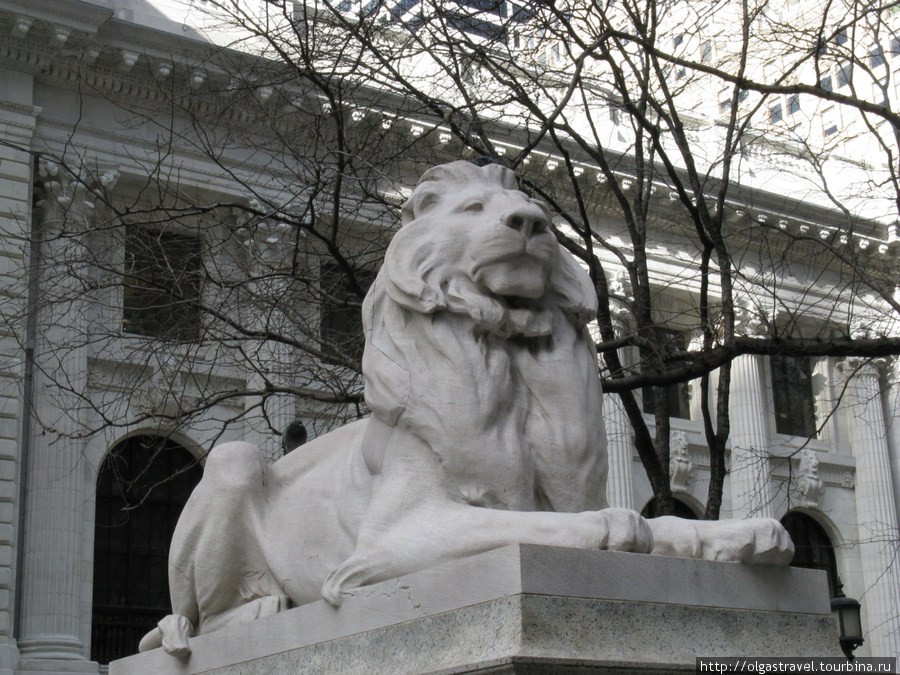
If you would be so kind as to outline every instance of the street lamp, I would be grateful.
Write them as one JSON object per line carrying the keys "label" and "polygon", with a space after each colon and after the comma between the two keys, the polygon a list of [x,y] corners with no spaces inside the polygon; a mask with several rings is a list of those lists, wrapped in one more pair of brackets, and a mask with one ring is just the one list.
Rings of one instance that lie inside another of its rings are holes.
{"label": "street lamp", "polygon": [[863,643],[860,615],[860,604],[856,599],[846,597],[842,591],[843,586],[838,578],[836,589],[836,595],[831,600],[831,610],[838,622],[840,633],[839,641],[843,651],[850,662],[854,661],[853,651]]}

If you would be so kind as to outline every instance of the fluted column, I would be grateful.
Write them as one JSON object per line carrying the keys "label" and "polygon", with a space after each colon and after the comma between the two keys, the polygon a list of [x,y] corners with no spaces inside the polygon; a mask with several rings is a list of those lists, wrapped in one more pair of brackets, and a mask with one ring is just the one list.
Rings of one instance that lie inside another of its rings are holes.
{"label": "fluted column", "polygon": [[91,196],[82,182],[70,181],[61,167],[42,161],[40,165],[43,199],[39,202],[42,236],[37,284],[39,305],[34,353],[34,385],[35,397],[33,430],[26,478],[23,586],[21,632],[19,643],[21,672],[97,672],[97,665],[86,660],[81,639],[82,531],[83,509],[86,502],[84,469],[84,442],[80,440],[87,372],[87,348],[84,291],[85,256],[81,238],[93,208]]}
{"label": "fluted column", "polygon": [[608,461],[609,467],[607,490],[607,499],[610,506],[634,509],[633,468],[633,444],[631,427],[618,394],[606,394],[604,398],[604,419],[606,424]]}
{"label": "fluted column", "polygon": [[[604,399],[604,420],[606,425],[608,465],[607,499],[610,506],[633,509],[639,506],[634,503],[633,470],[633,431],[618,394],[605,394]],[[623,301],[614,301],[610,309],[613,328],[617,337],[622,335],[626,329],[627,309]],[[623,275],[619,274],[610,283],[610,290],[626,299],[628,294]]]}
{"label": "fluted column", "polygon": [[[260,299],[258,307],[252,308],[258,315],[243,317],[250,324],[254,323],[261,333],[268,331],[290,335],[293,329],[288,320],[272,303],[287,292],[286,278],[290,272],[289,262],[294,245],[291,226],[279,221],[256,221],[240,213],[237,221],[248,231],[244,244],[248,249],[250,258],[249,275],[257,280],[252,283],[253,296]],[[261,414],[250,419],[245,439],[257,445],[270,461],[281,455],[281,433],[295,417],[295,399],[289,395],[270,393],[251,402],[260,405]],[[245,353],[250,356],[244,365],[248,367],[248,388],[265,391],[268,383],[277,388],[286,387],[295,368],[292,362],[292,351],[274,340],[261,340],[254,345],[245,345]]]}
{"label": "fluted column", "polygon": [[[764,362],[761,357],[753,355],[743,355],[736,358],[731,365],[730,402],[730,428],[731,458],[730,481],[732,509],[732,518],[773,516],[769,464],[769,439],[767,430],[763,372]],[[763,332],[757,309],[746,298],[737,313],[736,330],[746,335],[758,334]]]}
{"label": "fluted column", "polygon": [[24,348],[27,338],[25,319],[27,312],[27,262],[23,255],[24,243],[28,241],[32,200],[32,172],[30,155],[25,149],[30,147],[40,109],[32,107],[31,85],[21,88],[21,80],[0,92],[0,136],[3,158],[0,162],[0,181],[3,198],[0,202],[0,297],[0,384],[0,675],[12,675],[17,656],[13,636],[15,583],[13,566],[17,512],[21,507],[17,493],[17,471],[22,455],[23,410],[26,354]]}
{"label": "fluted column", "polygon": [[896,357],[891,360],[890,366],[887,371],[887,381],[888,385],[885,410],[888,445],[889,449],[895,501],[895,509],[900,523],[900,503],[897,503],[897,498],[900,494],[900,358]]}
{"label": "fluted column", "polygon": [[858,359],[848,359],[841,366],[847,380],[846,401],[852,450],[856,461],[856,482],[855,493],[860,544],[859,551],[865,588],[860,599],[864,607],[867,618],[866,642],[873,655],[900,657],[900,613],[896,610],[900,604],[900,563],[897,559],[898,521],[891,474],[890,457],[879,382],[879,372],[876,364]]}

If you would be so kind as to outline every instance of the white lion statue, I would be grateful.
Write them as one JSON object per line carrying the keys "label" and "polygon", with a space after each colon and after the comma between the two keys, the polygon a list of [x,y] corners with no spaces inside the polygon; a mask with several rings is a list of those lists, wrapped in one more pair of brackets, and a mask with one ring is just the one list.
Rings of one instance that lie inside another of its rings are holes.
{"label": "white lion statue", "polygon": [[555,239],[546,205],[519,192],[513,172],[500,166],[456,162],[427,170],[402,210],[403,227],[393,239],[380,272],[363,304],[365,397],[373,415],[311,441],[268,467],[256,446],[236,441],[211,450],[203,477],[180,518],[172,541],[169,570],[173,613],[142,641],[141,652],[161,645],[170,653],[184,656],[190,651],[187,638],[323,598],[337,607],[348,590],[514,543],[654,553],[753,563],[788,564],[794,551],[788,533],[775,520],[685,521],[669,517],[647,521],[632,510],[608,508],[606,499],[607,457],[596,352],[586,326],[597,312],[597,297],[588,275]]}

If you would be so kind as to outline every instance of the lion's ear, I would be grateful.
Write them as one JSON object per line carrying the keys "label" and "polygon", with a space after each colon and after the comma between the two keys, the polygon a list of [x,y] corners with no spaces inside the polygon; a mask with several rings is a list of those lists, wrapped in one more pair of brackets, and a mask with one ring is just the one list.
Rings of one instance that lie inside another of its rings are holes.
{"label": "lion's ear", "polygon": [[429,237],[427,228],[421,223],[412,223],[401,228],[395,235],[386,253],[382,270],[385,280],[385,288],[389,296],[402,307],[421,313],[432,313],[446,308],[447,301],[444,293],[441,289],[440,261],[434,250],[436,243]]}
{"label": "lion's ear", "polygon": [[585,325],[596,318],[598,307],[598,301],[595,288],[587,272],[570,253],[560,246],[560,253],[559,260],[551,279],[551,286],[556,293],[560,297],[559,308],[579,326]]}
{"label": "lion's ear", "polygon": [[441,195],[441,191],[437,189],[429,189],[419,186],[410,197],[403,205],[401,209],[401,224],[406,225],[418,218],[433,206],[437,204]]}

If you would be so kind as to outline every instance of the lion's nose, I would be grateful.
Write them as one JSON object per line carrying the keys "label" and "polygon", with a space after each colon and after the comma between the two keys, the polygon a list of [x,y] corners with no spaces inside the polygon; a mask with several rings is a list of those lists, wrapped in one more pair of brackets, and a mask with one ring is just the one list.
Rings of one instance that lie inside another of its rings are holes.
{"label": "lion's nose", "polygon": [[535,234],[543,232],[547,230],[549,226],[548,222],[543,211],[535,205],[529,204],[522,205],[508,212],[503,219],[503,223],[508,227],[521,233],[524,237],[528,238]]}

